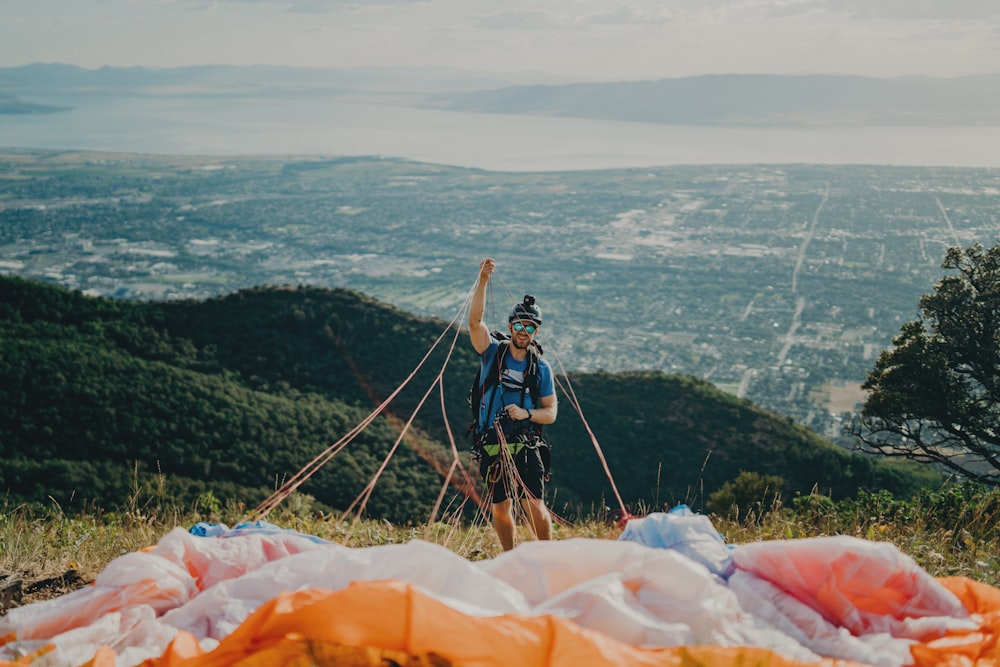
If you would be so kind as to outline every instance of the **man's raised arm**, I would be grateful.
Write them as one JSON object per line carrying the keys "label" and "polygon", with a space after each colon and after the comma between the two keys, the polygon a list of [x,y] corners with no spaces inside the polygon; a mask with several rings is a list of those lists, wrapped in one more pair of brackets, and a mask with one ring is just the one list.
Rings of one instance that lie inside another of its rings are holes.
{"label": "man's raised arm", "polygon": [[492,274],[495,269],[495,260],[491,258],[486,258],[481,262],[479,278],[468,313],[468,322],[472,343],[477,353],[481,354],[490,345],[490,337],[489,330],[483,320],[485,312],[485,301],[486,289]]}

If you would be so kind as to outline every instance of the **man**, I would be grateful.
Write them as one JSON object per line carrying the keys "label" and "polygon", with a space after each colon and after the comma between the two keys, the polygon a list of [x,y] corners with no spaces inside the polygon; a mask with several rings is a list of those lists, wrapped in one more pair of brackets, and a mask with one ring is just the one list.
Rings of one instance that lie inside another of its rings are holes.
{"label": "man", "polygon": [[[504,551],[514,548],[515,529],[513,497],[517,496],[528,517],[533,534],[540,540],[551,539],[551,517],[543,499],[546,470],[542,457],[541,426],[554,423],[557,416],[557,403],[551,366],[533,350],[534,338],[542,322],[541,312],[530,295],[513,307],[508,318],[509,344],[496,340],[483,320],[487,285],[496,267],[495,259],[487,258],[481,262],[479,278],[469,310],[469,326],[472,343],[481,360],[481,376],[484,386],[479,411],[477,442],[483,446],[485,452],[480,460],[480,470],[488,487],[494,527]],[[502,440],[507,443],[508,452],[501,451],[498,443]],[[489,373],[500,374],[497,379],[488,377]]]}

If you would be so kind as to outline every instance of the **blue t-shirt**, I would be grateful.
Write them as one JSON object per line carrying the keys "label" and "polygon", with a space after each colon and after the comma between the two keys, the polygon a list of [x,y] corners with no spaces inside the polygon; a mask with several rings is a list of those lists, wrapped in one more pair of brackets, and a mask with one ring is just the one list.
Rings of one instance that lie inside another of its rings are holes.
{"label": "blue t-shirt", "polygon": [[[522,394],[524,378],[530,359],[530,355],[523,360],[516,360],[508,349],[500,363],[500,385],[486,383],[479,407],[479,422],[480,428],[490,425],[504,406],[512,403],[528,409],[536,408],[529,389],[525,388]],[[537,372],[538,394],[539,398],[553,395],[555,391],[552,370],[547,361],[539,357]],[[489,371],[500,347],[497,338],[491,338],[490,344],[481,355],[481,379]]]}

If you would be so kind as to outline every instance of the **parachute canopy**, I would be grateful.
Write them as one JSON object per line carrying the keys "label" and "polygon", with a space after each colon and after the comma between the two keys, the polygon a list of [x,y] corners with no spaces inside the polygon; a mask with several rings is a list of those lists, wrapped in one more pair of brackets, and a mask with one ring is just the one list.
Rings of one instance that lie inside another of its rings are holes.
{"label": "parachute canopy", "polygon": [[307,664],[418,664],[564,666],[597,665],[825,665],[993,665],[1000,657],[995,641],[1000,628],[1000,590],[965,578],[933,578],[893,545],[840,536],[726,545],[707,519],[683,508],[630,521],[619,540],[574,539],[526,543],[491,560],[471,562],[438,545],[416,540],[404,544],[352,549],[262,522],[229,527],[205,524],[172,530],[153,547],[114,559],[91,585],[58,598],[13,609],[0,620],[0,664],[117,665],[177,666]]}

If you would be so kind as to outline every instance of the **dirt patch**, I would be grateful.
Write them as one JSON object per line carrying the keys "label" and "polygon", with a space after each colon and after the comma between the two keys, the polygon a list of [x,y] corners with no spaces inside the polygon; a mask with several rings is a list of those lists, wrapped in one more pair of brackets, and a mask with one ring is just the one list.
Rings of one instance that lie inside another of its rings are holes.
{"label": "dirt patch", "polygon": [[845,412],[855,412],[858,403],[863,403],[866,398],[866,394],[857,383],[837,381],[825,383],[818,393],[817,402],[825,407],[830,413],[837,414]]}
{"label": "dirt patch", "polygon": [[88,582],[84,581],[76,570],[68,570],[60,575],[27,581],[23,579],[20,575],[8,573],[0,573],[0,615],[13,608],[44,600],[56,598],[85,586]]}

